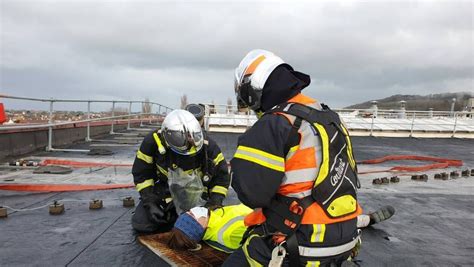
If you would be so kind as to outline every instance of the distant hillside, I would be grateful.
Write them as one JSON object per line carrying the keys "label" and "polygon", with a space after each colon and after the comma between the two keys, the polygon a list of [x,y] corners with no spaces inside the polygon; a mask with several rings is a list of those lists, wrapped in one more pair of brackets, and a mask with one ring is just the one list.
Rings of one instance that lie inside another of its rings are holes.
{"label": "distant hillside", "polygon": [[[429,110],[429,108],[433,108],[436,111],[449,111],[451,108],[452,99],[456,97],[455,111],[459,111],[463,110],[467,105],[469,98],[473,97],[473,93],[463,92],[456,92],[458,93],[453,93],[433,94],[424,96],[416,95],[395,95],[382,99],[378,99],[378,108],[387,110],[394,109],[399,109],[400,106],[399,101],[404,100],[406,101],[406,110]],[[371,101],[369,101],[353,105],[347,107],[345,108],[352,109],[367,109],[371,107]]]}

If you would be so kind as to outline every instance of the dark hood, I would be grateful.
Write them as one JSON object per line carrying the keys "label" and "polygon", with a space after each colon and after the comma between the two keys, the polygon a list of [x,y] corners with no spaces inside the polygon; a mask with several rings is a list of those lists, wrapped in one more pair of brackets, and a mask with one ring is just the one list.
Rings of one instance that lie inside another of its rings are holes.
{"label": "dark hood", "polygon": [[270,109],[274,106],[278,104],[283,103],[290,99],[299,93],[306,87],[309,85],[311,80],[309,75],[299,72],[293,70],[291,66],[285,64],[278,67],[271,73],[264,86],[262,94],[261,104],[261,108],[264,112]]}

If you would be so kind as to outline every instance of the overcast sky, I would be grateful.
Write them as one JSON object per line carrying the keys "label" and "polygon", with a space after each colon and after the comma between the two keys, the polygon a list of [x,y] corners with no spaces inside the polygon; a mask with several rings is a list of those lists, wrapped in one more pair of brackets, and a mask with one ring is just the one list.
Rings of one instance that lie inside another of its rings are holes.
{"label": "overcast sky", "polygon": [[235,104],[233,89],[233,70],[248,51],[255,48],[267,49],[277,54],[296,69],[311,75],[312,82],[305,92],[335,108],[395,94],[424,94],[463,91],[473,92],[474,60],[473,1],[389,1],[365,2],[343,1],[293,3],[289,2],[227,2],[195,1],[191,2],[123,1],[44,1],[0,0],[1,23],[0,94],[56,98],[141,100],[147,98],[174,107],[179,107],[179,97],[186,93],[190,102],[225,103],[230,96]]}

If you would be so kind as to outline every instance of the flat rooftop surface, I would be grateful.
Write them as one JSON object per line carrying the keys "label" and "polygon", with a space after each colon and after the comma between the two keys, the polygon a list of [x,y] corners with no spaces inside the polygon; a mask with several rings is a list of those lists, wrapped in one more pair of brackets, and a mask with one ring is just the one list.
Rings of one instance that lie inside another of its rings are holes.
{"label": "flat rooftop surface", "polygon": [[[18,209],[34,209],[16,212],[9,210],[8,218],[0,220],[0,265],[5,266],[65,266],[135,266],[168,266],[165,262],[138,243],[130,222],[134,208],[123,208],[121,198],[132,195],[138,203],[138,194],[133,188],[98,191],[34,193],[26,192],[0,191],[0,204]],[[362,248],[358,259],[361,266],[474,266],[474,247],[472,240],[474,233],[474,177],[445,180],[433,180],[434,173],[450,171],[455,169],[425,171],[429,176],[428,182],[412,181],[409,173],[402,175],[398,174],[401,179],[400,183],[384,185],[372,185],[372,179],[392,175],[388,173],[360,175],[362,187],[359,193],[360,202],[365,211],[372,211],[381,206],[389,204],[395,207],[397,213],[389,220],[364,230],[362,236]],[[353,142],[356,160],[362,160],[391,155],[411,154],[459,159],[464,160],[464,166],[456,170],[474,168],[474,141],[459,139],[421,139],[354,137]],[[131,167],[77,168],[72,173],[63,175],[33,174],[31,169],[16,171],[5,169],[0,170],[0,184],[17,183],[132,183]],[[91,156],[76,152],[39,152],[29,157],[38,159],[51,158],[131,164],[139,143],[116,147],[112,141],[118,136],[108,136],[104,141],[94,145],[101,144],[115,153],[110,156]],[[228,161],[236,149],[238,134],[215,133],[211,135],[221,147]],[[57,199],[65,204],[66,210],[63,215],[49,215],[47,207],[35,209],[50,204]],[[393,162],[374,166],[359,165],[360,171],[380,169],[402,164],[415,164],[404,162]],[[88,210],[88,201],[94,198],[104,199],[104,208],[100,210]],[[235,193],[231,189],[226,204],[238,203]],[[83,143],[70,146],[72,148],[87,148],[91,145]]]}

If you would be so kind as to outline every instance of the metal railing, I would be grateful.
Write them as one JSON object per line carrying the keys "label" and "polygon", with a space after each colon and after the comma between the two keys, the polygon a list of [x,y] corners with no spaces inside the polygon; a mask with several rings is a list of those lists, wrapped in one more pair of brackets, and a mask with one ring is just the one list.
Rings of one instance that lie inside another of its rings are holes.
{"label": "metal railing", "polygon": [[378,110],[368,109],[332,109],[336,112],[341,116],[345,116],[367,118],[375,117],[382,118],[395,118],[402,119],[415,117],[418,118],[445,118],[465,115],[465,116],[469,116],[473,112],[465,111],[458,111],[454,112],[448,111],[437,111],[431,110],[427,111],[407,110],[384,110],[376,109]]}
{"label": "metal railing", "polygon": [[[48,144],[45,151],[90,151],[88,150],[66,149],[57,149],[53,148],[53,128],[66,125],[72,125],[80,123],[86,123],[86,136],[85,141],[89,142],[93,141],[90,136],[90,132],[91,122],[104,121],[110,121],[111,123],[110,134],[115,134],[114,127],[116,120],[123,119],[127,119],[127,130],[131,130],[132,117],[137,117],[140,121],[140,126],[143,126],[143,121],[145,120],[145,115],[150,117],[146,118],[150,123],[154,120],[162,119],[167,113],[174,109],[156,102],[144,101],[109,100],[89,100],[67,99],[47,99],[0,95],[0,98],[18,100],[28,101],[49,103],[49,110],[48,123],[44,124],[39,123],[27,123],[19,125],[0,125],[0,131],[26,129],[48,128]],[[86,119],[81,120],[56,122],[54,120],[54,103],[87,103]],[[111,103],[111,116],[96,118],[91,118],[91,103]],[[142,108],[144,104],[149,104],[152,110],[154,106],[157,106],[157,111],[148,113],[138,112],[132,113],[132,104],[140,103]],[[118,103],[129,103],[128,114],[115,115],[116,105]]]}
{"label": "metal railing", "polygon": [[[417,118],[440,118],[460,116],[472,116],[473,112],[465,111],[458,111],[454,112],[450,111],[437,111],[431,110],[427,111],[407,110],[387,110],[379,109],[375,110],[371,109],[331,109],[336,112],[341,116],[349,116],[365,118],[375,117],[392,118],[411,118],[414,116]],[[215,114],[231,114],[252,115],[256,114],[252,110],[245,108],[239,110],[236,105],[214,104],[204,104],[206,107],[206,115]]]}
{"label": "metal railing", "polygon": [[[373,136],[375,130],[379,130],[377,126],[389,125],[394,126],[400,126],[405,131],[409,131],[409,136],[412,137],[417,128],[424,127],[443,127],[449,129],[444,131],[450,133],[453,138],[458,130],[460,122],[472,129],[469,133],[474,132],[474,112],[460,111],[456,112],[446,111],[435,111],[431,110],[427,111],[399,110],[349,109],[334,109],[347,124],[367,125],[364,129],[370,132],[369,136]],[[250,127],[255,120],[255,116],[254,112],[243,109],[239,111],[236,105],[232,105],[207,104],[205,117],[207,130],[212,126],[219,126],[219,124],[229,126]],[[216,124],[212,125],[208,124],[210,120],[214,120]],[[222,123],[221,119],[229,122],[231,123]],[[238,120],[242,124],[236,124]],[[380,120],[382,119],[390,119],[388,120]],[[392,131],[388,128],[387,131]]]}
{"label": "metal railing", "polygon": [[207,103],[208,104],[204,104],[206,109],[206,115],[208,116],[212,114],[234,114],[249,115],[253,115],[255,114],[251,109],[245,108],[239,110],[237,106],[235,105],[231,105]]}
{"label": "metal railing", "polygon": [[[412,137],[414,132],[415,126],[446,126],[451,128],[452,133],[451,137],[454,137],[457,130],[458,120],[462,119],[463,121],[470,122],[474,128],[474,112],[462,111],[453,112],[449,111],[435,111],[431,110],[427,111],[399,110],[384,110],[362,109],[334,109],[341,117],[346,119],[355,118],[371,119],[370,124],[370,136],[373,136],[374,128],[375,125],[402,125],[409,126],[403,120],[410,120],[409,127],[410,127],[410,132],[409,136]],[[390,119],[399,119],[399,122],[392,121],[388,122],[376,122],[377,118]],[[415,120],[428,120],[428,122],[421,122]],[[369,124],[367,123],[357,122],[360,124]]]}

